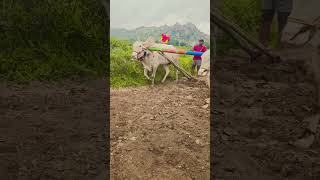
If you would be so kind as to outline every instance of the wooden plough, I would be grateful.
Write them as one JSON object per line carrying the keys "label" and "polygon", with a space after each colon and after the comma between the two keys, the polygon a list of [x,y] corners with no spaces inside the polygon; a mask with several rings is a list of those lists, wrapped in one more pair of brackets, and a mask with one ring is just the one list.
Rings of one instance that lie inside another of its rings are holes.
{"label": "wooden plough", "polygon": [[179,71],[189,80],[196,80],[194,77],[181,67],[169,58],[165,56],[163,52],[162,51],[158,51],[158,53],[164,57],[166,59]]}
{"label": "wooden plough", "polygon": [[294,40],[295,39],[301,34],[305,33],[309,31],[310,32],[308,38],[302,45],[302,46],[307,44],[315,35],[320,29],[320,16],[319,16],[311,22],[307,22],[300,19],[290,17],[289,20],[291,22],[303,25],[298,32],[291,37],[290,40]]}
{"label": "wooden plough", "polygon": [[[257,40],[249,35],[242,31],[240,27],[226,18],[220,14],[219,14],[217,9],[215,9],[211,14],[211,20],[212,18],[214,24],[222,30],[233,38],[239,44],[242,49],[250,55],[252,61],[253,60],[260,54],[264,54],[273,59],[280,59],[280,56],[274,54],[270,52],[269,51],[266,47]],[[258,50],[259,52],[256,51]]]}

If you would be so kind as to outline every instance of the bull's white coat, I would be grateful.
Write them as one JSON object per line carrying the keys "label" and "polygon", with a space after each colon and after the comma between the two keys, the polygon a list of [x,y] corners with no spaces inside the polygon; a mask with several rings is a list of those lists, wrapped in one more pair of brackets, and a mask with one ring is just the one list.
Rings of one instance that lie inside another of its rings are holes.
{"label": "bull's white coat", "polygon": [[[293,10],[290,16],[291,17],[296,18],[309,23],[312,23],[320,16],[319,12],[320,2],[319,0],[311,0],[305,1],[297,0],[293,0]],[[320,105],[320,31],[319,26],[317,27],[319,27],[316,33],[307,45],[307,46],[311,47],[311,51],[312,66],[314,72],[315,78],[318,88],[318,102]],[[303,25],[293,22],[289,21],[285,29],[284,28],[283,40],[293,44],[299,45],[304,44],[307,40],[310,32],[304,33],[305,34],[301,34],[294,40],[292,41],[288,38],[291,38],[294,34],[298,32]],[[313,23],[319,24],[320,24],[320,19]]]}
{"label": "bull's white coat", "polygon": [[[319,0],[311,0],[305,1],[297,0],[293,0],[293,9],[291,14],[290,17],[299,19],[310,23],[320,16],[319,12],[320,2]],[[283,41],[286,41],[294,44],[298,44],[298,45],[303,43],[307,40],[309,33],[305,33],[298,36],[295,40],[291,41],[289,40],[294,34],[298,32],[303,25],[293,22],[289,21],[283,32]],[[318,29],[318,32],[308,44],[315,47],[319,45],[320,39],[320,34]],[[320,18],[316,23],[320,24]]]}
{"label": "bull's white coat", "polygon": [[[157,52],[152,52],[147,49],[151,47],[158,48],[175,49],[175,47],[171,45],[163,44],[157,44],[153,38],[148,38],[146,42],[135,42],[133,45],[133,49],[132,58],[135,60],[140,60],[143,65],[144,70],[144,74],[146,78],[152,81],[152,87],[154,84],[154,79],[156,74],[157,68],[161,65],[162,65],[165,71],[165,75],[163,79],[162,80],[162,84],[166,79],[170,71],[169,66],[170,62],[160,54]],[[170,53],[164,53],[165,56],[176,63],[179,64],[178,59],[179,55]],[[176,80],[178,80],[178,70],[176,70]],[[149,77],[148,72],[152,72],[151,78]]]}
{"label": "bull's white coat", "polygon": [[198,72],[198,75],[201,76],[205,77],[206,78],[206,82],[209,87],[210,87],[210,49],[209,49],[200,57],[202,57],[202,61],[201,66]]}

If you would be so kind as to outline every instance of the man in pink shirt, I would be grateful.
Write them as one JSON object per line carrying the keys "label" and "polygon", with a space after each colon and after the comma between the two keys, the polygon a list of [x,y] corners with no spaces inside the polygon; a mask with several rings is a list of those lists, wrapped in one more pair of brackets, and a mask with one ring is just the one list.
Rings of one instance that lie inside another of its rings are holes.
{"label": "man in pink shirt", "polygon": [[[192,70],[192,74],[194,74],[194,70],[197,66],[197,73],[196,73],[197,75],[200,68],[201,64],[202,61],[201,56],[195,56],[193,57]],[[205,40],[201,39],[199,40],[199,44],[198,44],[193,47],[193,51],[200,52],[205,52],[207,49],[205,45],[204,46],[204,41]]]}

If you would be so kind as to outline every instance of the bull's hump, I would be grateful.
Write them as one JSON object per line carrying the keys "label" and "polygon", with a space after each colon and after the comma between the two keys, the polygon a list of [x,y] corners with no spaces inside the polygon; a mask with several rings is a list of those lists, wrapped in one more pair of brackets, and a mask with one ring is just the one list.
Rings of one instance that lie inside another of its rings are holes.
{"label": "bull's hump", "polygon": [[171,49],[175,49],[175,47],[171,45],[161,44],[157,43],[153,45],[150,47],[155,48],[160,48]]}

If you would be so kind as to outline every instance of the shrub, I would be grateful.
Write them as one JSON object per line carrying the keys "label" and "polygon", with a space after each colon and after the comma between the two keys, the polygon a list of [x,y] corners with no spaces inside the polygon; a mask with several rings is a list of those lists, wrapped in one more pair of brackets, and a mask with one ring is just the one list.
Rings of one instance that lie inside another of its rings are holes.
{"label": "shrub", "polygon": [[0,8],[0,40],[0,74],[2,79],[27,81],[32,80],[56,80],[73,76],[102,76],[106,73],[107,65],[107,60],[105,43],[106,38],[105,11],[100,1],[70,0],[43,1],[29,0],[7,0],[2,5],[6,7]]}

